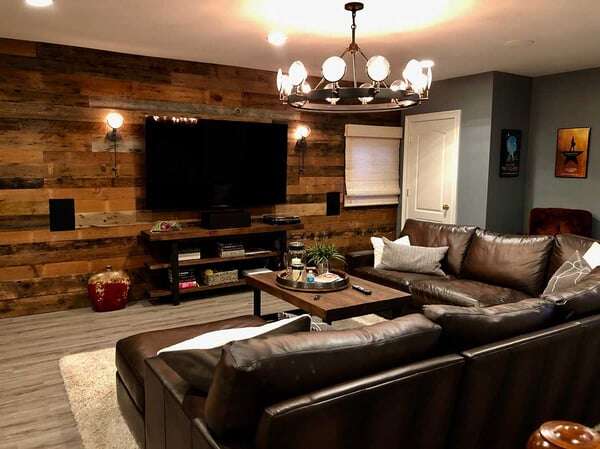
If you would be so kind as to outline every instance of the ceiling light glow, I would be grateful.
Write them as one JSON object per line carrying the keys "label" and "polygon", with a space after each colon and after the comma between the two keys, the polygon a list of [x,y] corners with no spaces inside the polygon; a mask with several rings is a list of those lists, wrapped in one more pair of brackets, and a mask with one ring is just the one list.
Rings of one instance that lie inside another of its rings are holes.
{"label": "ceiling light glow", "polygon": [[267,39],[269,43],[275,46],[283,46],[287,41],[287,35],[284,33],[280,31],[273,31],[268,34]]}
{"label": "ceiling light glow", "polygon": [[37,7],[48,7],[54,4],[54,0],[26,0],[26,4],[30,6]]}

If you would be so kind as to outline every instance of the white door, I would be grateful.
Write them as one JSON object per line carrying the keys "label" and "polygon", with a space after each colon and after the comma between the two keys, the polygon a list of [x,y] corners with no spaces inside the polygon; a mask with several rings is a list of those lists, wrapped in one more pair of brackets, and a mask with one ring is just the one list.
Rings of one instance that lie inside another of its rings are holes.
{"label": "white door", "polygon": [[456,223],[456,198],[458,171],[459,137],[460,127],[460,110],[435,113],[406,116],[405,125],[403,180],[402,225],[409,218],[444,223]]}

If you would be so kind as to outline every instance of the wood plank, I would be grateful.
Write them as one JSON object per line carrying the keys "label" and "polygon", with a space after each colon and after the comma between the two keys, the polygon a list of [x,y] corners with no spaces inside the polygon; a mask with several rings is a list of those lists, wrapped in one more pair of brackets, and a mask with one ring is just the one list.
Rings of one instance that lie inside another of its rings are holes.
{"label": "wood plank", "polygon": [[[303,113],[281,104],[274,90],[275,72],[113,53],[97,50],[0,39],[0,278],[5,282],[37,282],[30,290],[17,288],[18,298],[5,298],[6,314],[32,313],[87,304],[77,292],[66,292],[71,284],[67,276],[85,276],[109,262],[137,270],[145,255],[143,247],[137,241],[138,234],[156,220],[173,219],[192,224],[199,219],[200,211],[156,212],[144,210],[144,120],[147,115],[172,116],[194,116],[204,119],[226,119],[269,123],[274,121],[288,124],[288,184],[286,204],[250,209],[253,215],[276,213],[301,215],[307,228],[288,231],[309,242],[315,238],[328,238],[343,250],[369,246],[369,236],[375,234],[393,235],[395,228],[395,208],[380,207],[341,211],[338,217],[325,216],[325,192],[344,192],[344,128],[346,123],[396,125],[400,122],[400,114],[352,116]],[[48,200],[54,198],[74,198],[78,230],[51,233],[48,228]],[[112,111],[119,111],[125,118],[118,153],[119,177],[112,176],[113,155],[106,140],[105,116]],[[300,174],[300,153],[296,152],[294,134],[296,127],[305,124],[313,129],[305,156],[304,173]],[[66,290],[64,296],[59,293],[61,282]],[[42,286],[47,286],[52,293],[44,294]],[[136,292],[143,283],[135,279]]]}
{"label": "wood plank", "polygon": [[37,57],[37,44],[34,42],[11,39],[4,38],[0,38],[0,54],[10,55],[30,57]]}

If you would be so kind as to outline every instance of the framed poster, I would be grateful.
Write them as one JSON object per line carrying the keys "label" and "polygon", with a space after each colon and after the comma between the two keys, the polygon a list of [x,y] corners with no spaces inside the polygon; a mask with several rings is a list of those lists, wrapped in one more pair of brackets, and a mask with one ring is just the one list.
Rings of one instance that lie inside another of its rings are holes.
{"label": "framed poster", "polygon": [[557,133],[556,159],[555,166],[555,176],[569,178],[587,178],[589,151],[590,128],[560,128]]}
{"label": "framed poster", "polygon": [[501,132],[501,144],[500,167],[500,177],[518,177],[520,172],[520,164],[521,142],[522,131],[513,129],[503,129]]}

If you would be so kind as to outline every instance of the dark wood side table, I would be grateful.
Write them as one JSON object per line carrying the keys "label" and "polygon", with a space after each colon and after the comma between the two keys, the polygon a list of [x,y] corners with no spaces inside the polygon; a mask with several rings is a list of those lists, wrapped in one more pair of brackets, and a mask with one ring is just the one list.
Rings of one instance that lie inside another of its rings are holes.
{"label": "dark wood side table", "polygon": [[276,272],[250,276],[246,277],[246,283],[254,289],[254,315],[261,316],[261,296],[263,291],[283,300],[312,315],[320,318],[325,322],[329,324],[334,321],[400,308],[410,299],[410,294],[362,279],[350,275],[350,283],[362,286],[372,291],[372,295],[365,295],[349,287],[344,290],[320,294],[300,292],[286,289],[279,286],[276,281]]}

